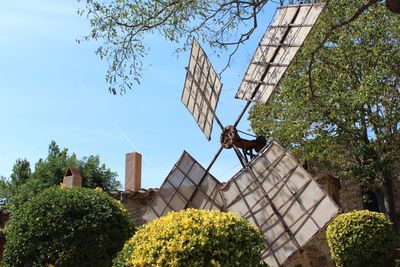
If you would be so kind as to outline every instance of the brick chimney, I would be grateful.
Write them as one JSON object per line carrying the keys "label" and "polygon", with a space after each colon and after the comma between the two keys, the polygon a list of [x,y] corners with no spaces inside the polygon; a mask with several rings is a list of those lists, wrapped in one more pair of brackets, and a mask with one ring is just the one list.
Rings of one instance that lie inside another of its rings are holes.
{"label": "brick chimney", "polygon": [[69,166],[64,176],[63,181],[64,186],[68,188],[77,187],[81,187],[82,185],[82,178],[78,169],[71,166]]}
{"label": "brick chimney", "polygon": [[141,175],[142,155],[136,152],[126,153],[125,172],[125,190],[136,191],[140,190],[141,188]]}

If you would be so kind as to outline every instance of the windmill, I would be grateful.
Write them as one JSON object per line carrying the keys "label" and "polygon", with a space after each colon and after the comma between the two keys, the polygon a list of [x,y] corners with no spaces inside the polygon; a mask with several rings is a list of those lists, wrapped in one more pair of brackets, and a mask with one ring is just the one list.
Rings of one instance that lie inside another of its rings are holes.
{"label": "windmill", "polygon": [[[234,212],[248,220],[259,228],[264,236],[267,247],[262,254],[262,259],[270,266],[282,266],[291,255],[301,249],[339,213],[339,208],[321,188],[313,178],[278,142],[268,142],[263,136],[251,141],[240,137],[236,128],[252,102],[267,103],[292,60],[302,45],[324,8],[324,4],[300,4],[278,8],[272,21],[260,43],[241,83],[235,98],[246,100],[247,104],[232,125],[224,126],[216,114],[216,110],[222,86],[220,79],[199,43],[194,38],[182,97],[182,101],[189,111],[208,140],[210,140],[214,120],[221,129],[221,145],[207,168],[202,167],[186,150],[168,175],[144,216],[145,221],[150,221],[171,211],[178,211],[186,208],[229,210]],[[209,171],[224,149],[233,149],[243,168],[226,183],[221,183]]]}

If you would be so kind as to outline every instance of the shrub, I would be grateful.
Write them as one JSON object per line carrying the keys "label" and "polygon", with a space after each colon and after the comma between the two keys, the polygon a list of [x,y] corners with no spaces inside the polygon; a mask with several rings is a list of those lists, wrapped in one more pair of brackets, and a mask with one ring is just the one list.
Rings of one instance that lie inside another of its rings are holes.
{"label": "shrub", "polygon": [[244,219],[238,217],[232,212],[225,213],[214,211],[189,209],[178,212],[172,212],[141,227],[136,233],[125,245],[123,250],[118,254],[113,266],[117,267],[130,266],[202,266],[261,266],[261,252],[265,245],[259,230]]}
{"label": "shrub", "polygon": [[64,189],[57,186],[43,191],[16,210],[9,224],[6,228],[7,240],[4,256],[5,263],[10,266],[66,266],[70,267],[77,266],[110,266],[115,255],[123,246],[125,242],[133,234],[133,227],[127,212],[119,203],[100,190],[96,190],[80,188]]}
{"label": "shrub", "polygon": [[391,222],[386,218],[384,214],[365,210],[361,211],[355,211],[339,215],[327,229],[327,238],[331,253],[332,258],[338,266],[348,267],[349,266],[377,266],[382,263],[393,251],[396,245],[397,238]]}

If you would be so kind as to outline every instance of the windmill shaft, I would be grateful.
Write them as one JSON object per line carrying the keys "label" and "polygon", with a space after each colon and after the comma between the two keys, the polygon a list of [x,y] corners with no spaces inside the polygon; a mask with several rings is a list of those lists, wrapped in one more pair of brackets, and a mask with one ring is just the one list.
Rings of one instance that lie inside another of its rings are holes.
{"label": "windmill shaft", "polygon": [[234,127],[237,127],[243,116],[247,110],[251,103],[252,102],[248,101],[245,106],[241,113],[240,114],[238,118],[234,124]]}
{"label": "windmill shaft", "polygon": [[237,147],[234,147],[234,150],[243,168],[246,168],[247,162],[247,161],[243,155],[241,153]]}
{"label": "windmill shaft", "polygon": [[222,131],[224,128],[224,126],[223,125],[216,114],[215,115],[215,120],[220,127]]}

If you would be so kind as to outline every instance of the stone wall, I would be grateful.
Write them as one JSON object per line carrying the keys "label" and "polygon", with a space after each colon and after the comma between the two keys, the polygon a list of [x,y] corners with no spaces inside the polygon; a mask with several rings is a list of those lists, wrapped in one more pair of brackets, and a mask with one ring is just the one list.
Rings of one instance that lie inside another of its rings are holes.
{"label": "stone wall", "polygon": [[288,261],[285,265],[285,267],[335,267],[331,259],[328,245],[327,244],[325,231],[322,231],[316,236],[314,238],[311,242],[306,245],[303,251],[294,254]]}
{"label": "stone wall", "polygon": [[342,184],[340,192],[341,205],[344,212],[363,209],[362,196],[360,184],[357,181],[353,180],[344,180],[346,181],[341,181]]}
{"label": "stone wall", "polygon": [[143,219],[143,215],[147,210],[149,204],[153,199],[155,195],[158,190],[156,189],[141,189],[137,191],[129,191],[131,190],[123,191],[114,191],[109,193],[114,199],[120,200],[122,205],[128,210],[135,225],[139,226],[145,223]]}

